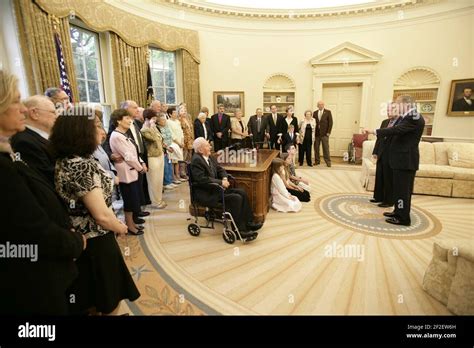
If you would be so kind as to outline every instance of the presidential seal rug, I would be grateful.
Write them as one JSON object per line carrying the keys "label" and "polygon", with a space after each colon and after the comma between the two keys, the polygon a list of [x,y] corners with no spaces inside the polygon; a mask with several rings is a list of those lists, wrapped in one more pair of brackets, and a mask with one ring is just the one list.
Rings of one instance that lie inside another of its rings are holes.
{"label": "presidential seal rug", "polygon": [[411,226],[394,225],[386,222],[386,217],[382,214],[393,210],[393,208],[381,208],[374,204],[369,202],[371,196],[363,194],[343,193],[324,195],[315,201],[315,209],[326,219],[337,224],[345,227],[353,231],[379,237],[401,239],[419,239],[433,236],[439,233],[442,228],[442,224],[436,217],[425,210],[412,204],[411,211]]}

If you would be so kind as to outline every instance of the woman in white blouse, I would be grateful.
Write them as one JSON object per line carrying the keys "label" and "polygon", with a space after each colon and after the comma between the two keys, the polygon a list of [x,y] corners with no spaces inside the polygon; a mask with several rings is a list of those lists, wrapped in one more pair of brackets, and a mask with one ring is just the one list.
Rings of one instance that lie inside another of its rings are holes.
{"label": "woman in white blouse", "polygon": [[287,179],[283,160],[279,158],[275,158],[272,162],[272,179],[271,186],[272,204],[272,208],[280,212],[297,212],[301,210],[302,204],[297,197],[290,194],[287,189],[285,183]]}
{"label": "woman in white blouse", "polygon": [[312,157],[311,150],[313,146],[315,140],[316,120],[312,116],[312,110],[306,110],[304,120],[300,123],[299,130],[300,137],[299,146],[299,154],[298,158],[300,167],[303,165],[304,157],[306,154],[306,161],[308,166],[312,167]]}
{"label": "woman in white blouse", "polygon": [[170,129],[172,135],[173,143],[171,146],[173,151],[170,155],[173,165],[173,173],[174,178],[173,183],[176,184],[180,184],[181,182],[186,180],[181,178],[180,171],[179,162],[183,160],[184,134],[182,129],[180,120],[178,118],[178,114],[175,108],[168,109],[168,113],[170,117],[167,124]]}

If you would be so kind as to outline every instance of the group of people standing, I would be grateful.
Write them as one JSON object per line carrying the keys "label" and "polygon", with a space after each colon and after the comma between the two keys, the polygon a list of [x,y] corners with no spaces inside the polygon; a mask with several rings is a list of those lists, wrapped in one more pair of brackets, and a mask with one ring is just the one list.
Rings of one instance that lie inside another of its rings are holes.
{"label": "group of people standing", "polygon": [[377,139],[374,147],[373,154],[376,164],[376,178],[374,195],[370,202],[376,204],[380,207],[394,207],[393,211],[382,213],[387,217],[386,222],[396,225],[410,226],[411,222],[410,214],[411,206],[411,200],[416,172],[419,167],[419,146],[425,123],[424,118],[418,113],[415,101],[411,96],[405,95],[398,97],[394,103],[390,103],[387,110],[388,118],[383,121],[379,129],[373,130],[365,129],[364,133],[377,135]]}
{"label": "group of people standing", "polygon": [[[112,196],[114,185],[123,181],[122,173],[109,163],[104,167],[96,157],[104,154],[100,146],[106,136],[101,121],[94,109],[71,106],[66,93],[56,88],[48,89],[44,95],[31,96],[22,102],[16,77],[0,69],[0,179],[4,183],[2,191],[2,201],[7,202],[0,211],[1,228],[0,246],[16,252],[8,257],[2,256],[0,271],[5,280],[0,288],[0,314],[6,315],[113,314],[118,314],[120,302],[124,299],[135,301],[140,294],[124,261],[116,236],[126,234],[130,227],[117,218],[112,206]],[[137,163],[137,172],[145,167]],[[135,159],[135,154],[128,154]]]}
{"label": "group of people standing", "polygon": [[[320,165],[320,149],[322,145],[324,162],[331,168],[331,161],[329,145],[329,138],[333,125],[332,111],[325,109],[324,101],[318,101],[318,109],[314,112],[310,110],[305,111],[303,120],[298,122],[291,106],[286,109],[285,115],[279,114],[276,105],[271,105],[269,114],[264,114],[261,108],[256,108],[256,114],[251,116],[245,124],[241,109],[236,109],[234,119],[224,113],[224,105],[218,105],[218,112],[210,118],[206,118],[208,113],[202,112],[194,123],[197,130],[197,136],[202,136],[207,140],[214,143],[214,152],[236,143],[241,143],[242,147],[255,148],[263,148],[266,143],[269,149],[276,149],[286,153],[291,145],[298,148],[298,165],[303,166],[305,155],[307,166]],[[314,150],[314,163],[312,153]]]}

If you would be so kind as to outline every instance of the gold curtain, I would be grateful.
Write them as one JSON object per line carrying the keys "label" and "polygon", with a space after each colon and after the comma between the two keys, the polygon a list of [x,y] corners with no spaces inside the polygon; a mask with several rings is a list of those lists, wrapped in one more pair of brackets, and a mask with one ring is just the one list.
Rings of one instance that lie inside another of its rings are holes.
{"label": "gold curtain", "polygon": [[199,74],[199,65],[193,58],[186,50],[182,50],[182,60],[183,82],[183,93],[184,101],[187,105],[187,110],[191,115],[194,120],[197,117],[200,111],[201,106],[200,97]]}
{"label": "gold curtain", "polygon": [[118,104],[126,100],[133,100],[137,102],[139,106],[147,107],[147,60],[146,56],[148,51],[148,45],[138,47],[134,47],[126,43],[121,37],[114,33],[110,33],[113,65],[116,99]]}
{"label": "gold curtain", "polygon": [[78,97],[77,88],[77,84],[72,57],[72,51],[69,34],[69,25],[68,18],[64,18],[60,20],[55,19],[44,11],[32,0],[17,0],[12,2],[14,3],[15,13],[24,65],[30,94],[43,94],[48,87],[58,87],[60,84],[60,78],[55,46],[53,22],[56,21],[56,26],[59,32],[62,45],[66,68],[74,98]]}

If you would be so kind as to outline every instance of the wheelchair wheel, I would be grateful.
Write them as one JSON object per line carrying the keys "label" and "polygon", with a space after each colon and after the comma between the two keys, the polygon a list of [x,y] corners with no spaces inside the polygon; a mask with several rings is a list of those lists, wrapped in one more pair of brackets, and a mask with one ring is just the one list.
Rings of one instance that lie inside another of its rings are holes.
{"label": "wheelchair wheel", "polygon": [[188,225],[188,231],[191,235],[196,237],[200,235],[200,228],[197,224],[193,223]]}
{"label": "wheelchair wheel", "polygon": [[236,238],[236,237],[233,231],[228,229],[226,229],[223,234],[223,238],[225,242],[229,244],[233,244],[235,242]]}

